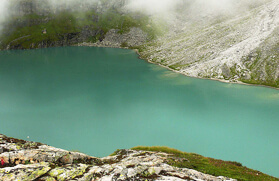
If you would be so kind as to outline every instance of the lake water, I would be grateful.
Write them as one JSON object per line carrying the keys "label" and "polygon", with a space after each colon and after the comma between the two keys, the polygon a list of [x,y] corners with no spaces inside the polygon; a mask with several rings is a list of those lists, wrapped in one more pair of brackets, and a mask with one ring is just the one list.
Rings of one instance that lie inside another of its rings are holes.
{"label": "lake water", "polygon": [[0,133],[13,137],[32,140],[69,150],[78,150],[90,155],[102,157],[108,155],[117,149],[143,145],[164,145],[188,152],[194,152],[205,156],[240,162],[244,165],[278,177],[279,169],[279,91],[274,89],[261,87],[222,83],[215,81],[190,78],[138,59],[136,54],[131,50],[88,47],[63,47],[23,51],[0,51]]}

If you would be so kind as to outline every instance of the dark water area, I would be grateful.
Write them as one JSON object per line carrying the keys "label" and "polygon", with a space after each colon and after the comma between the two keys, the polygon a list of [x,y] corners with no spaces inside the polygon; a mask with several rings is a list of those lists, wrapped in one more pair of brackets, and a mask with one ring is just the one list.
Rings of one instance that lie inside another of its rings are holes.
{"label": "dark water area", "polygon": [[194,152],[206,156],[226,160],[237,161],[246,166],[279,177],[279,91],[271,88],[223,83],[216,81],[196,79],[184,76],[138,59],[136,54],[131,50],[88,47],[62,47],[45,49],[18,51],[0,51],[0,133],[17,138],[33,140],[68,150],[78,150],[87,154],[101,157],[106,156],[118,149],[142,145],[152,146],[156,145],[172,147],[187,152]]}

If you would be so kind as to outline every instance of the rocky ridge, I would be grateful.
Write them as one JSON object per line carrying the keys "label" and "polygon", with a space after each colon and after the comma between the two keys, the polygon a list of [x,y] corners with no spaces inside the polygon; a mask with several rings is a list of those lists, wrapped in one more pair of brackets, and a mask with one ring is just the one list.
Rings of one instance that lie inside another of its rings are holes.
{"label": "rocky ridge", "polygon": [[4,135],[0,135],[0,180],[6,181],[23,180],[51,181],[58,180],[78,180],[82,181],[97,180],[101,180],[105,181],[112,180],[159,180],[207,180],[216,181],[229,180],[233,181],[234,179],[225,178],[221,176],[217,177],[202,173],[191,169],[183,168],[178,168],[171,166],[166,163],[167,159],[173,155],[169,154],[146,151],[124,150],[119,150],[112,156],[101,158],[92,157],[81,153],[68,151],[52,147],[44,144],[11,138]]}

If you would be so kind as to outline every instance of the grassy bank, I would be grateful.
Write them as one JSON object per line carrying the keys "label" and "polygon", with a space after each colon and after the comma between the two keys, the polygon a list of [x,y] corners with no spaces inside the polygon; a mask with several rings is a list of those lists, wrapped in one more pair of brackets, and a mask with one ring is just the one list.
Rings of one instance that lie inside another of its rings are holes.
{"label": "grassy bank", "polygon": [[141,146],[132,148],[132,150],[140,150],[147,151],[162,152],[167,153],[171,155],[168,159],[168,164],[176,167],[193,169],[201,172],[215,176],[224,176],[236,179],[240,181],[278,181],[279,179],[262,173],[258,171],[250,169],[237,162],[225,161],[206,157],[193,153],[188,153],[184,152],[174,149],[166,147],[155,146],[151,147]]}

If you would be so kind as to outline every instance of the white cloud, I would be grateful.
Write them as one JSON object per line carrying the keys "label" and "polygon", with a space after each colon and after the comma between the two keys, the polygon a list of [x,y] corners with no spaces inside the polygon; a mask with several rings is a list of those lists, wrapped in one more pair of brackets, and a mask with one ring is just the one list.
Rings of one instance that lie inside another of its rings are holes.
{"label": "white cloud", "polygon": [[242,10],[242,11],[251,6],[257,6],[258,4],[266,2],[271,0],[129,0],[128,6],[127,4],[128,9],[136,11],[146,12],[149,14],[156,14],[160,13],[162,14],[167,13],[174,10],[181,9],[188,10],[195,15],[207,13],[222,14],[232,13],[236,13]]}
{"label": "white cloud", "polygon": [[3,24],[6,19],[7,17],[8,19],[8,12],[7,12],[9,5],[9,0],[1,0],[0,3],[0,32],[1,32]]}
{"label": "white cloud", "polygon": [[182,1],[183,0],[130,0],[129,4],[128,2],[127,8],[131,10],[145,12],[149,14],[165,13],[175,9],[178,3]]}
{"label": "white cloud", "polygon": [[[271,0],[126,0],[127,4],[124,8],[134,11],[140,11],[146,13],[150,15],[158,14],[164,17],[171,18],[170,13],[178,10],[186,10],[186,15],[179,18],[196,17],[198,18],[202,15],[210,13],[214,15],[233,13],[233,14],[239,12],[239,10],[247,8],[252,5],[254,6],[261,3]],[[37,5],[44,7],[46,2],[49,3],[50,7],[56,12],[60,9],[76,9],[74,8],[83,9],[87,9],[94,5],[96,2],[100,2],[102,0],[36,0]],[[8,19],[10,12],[8,11],[10,2],[18,2],[21,0],[0,0],[0,31],[3,26],[3,22]],[[120,0],[109,0],[104,2],[114,4],[120,3]],[[106,5],[102,7],[107,7]]]}

